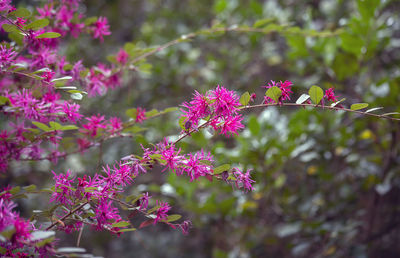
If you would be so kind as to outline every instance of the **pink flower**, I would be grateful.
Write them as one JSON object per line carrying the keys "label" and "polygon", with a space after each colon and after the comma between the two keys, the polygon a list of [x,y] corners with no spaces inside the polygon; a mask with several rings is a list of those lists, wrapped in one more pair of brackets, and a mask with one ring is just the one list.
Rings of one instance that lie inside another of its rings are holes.
{"label": "pink flower", "polygon": [[112,34],[111,33],[109,30],[109,27],[107,18],[103,17],[99,17],[97,21],[92,25],[94,25],[93,30],[94,34],[93,37],[95,38],[99,38],[102,43],[104,41],[103,36],[108,35]]}
{"label": "pink flower", "polygon": [[0,45],[0,64],[1,68],[5,68],[5,67],[9,66],[14,59],[16,55],[16,52],[12,50],[14,49],[12,47],[8,48],[6,46],[2,45]]}
{"label": "pink flower", "polygon": [[248,172],[244,173],[235,167],[233,170],[233,175],[234,175],[236,179],[235,183],[237,188],[242,188],[242,187],[249,191],[254,190],[253,186],[252,185],[255,181],[250,178],[250,171],[252,170],[248,170],[246,171]]}
{"label": "pink flower", "polygon": [[116,117],[113,117],[109,119],[108,128],[107,126],[107,131],[112,134],[116,134],[114,133],[121,131],[123,127],[122,128],[122,123],[121,119],[120,119]]}
{"label": "pink flower", "polygon": [[110,200],[109,202],[107,198],[101,198],[103,199],[99,199],[99,202],[95,210],[95,219],[97,220],[97,224],[95,228],[95,229],[100,230],[102,230],[106,225],[110,225],[116,222],[121,220],[121,218],[119,214],[118,209],[113,206],[111,201]]}
{"label": "pink flower", "polygon": [[211,91],[209,99],[211,100],[211,105],[214,109],[215,112],[217,116],[223,116],[225,117],[230,116],[237,113],[237,108],[241,105],[239,102],[239,97],[234,91],[230,91],[223,87],[218,85],[216,89]]}
{"label": "pink flower", "polygon": [[158,200],[156,205],[159,206],[156,213],[156,218],[154,220],[154,224],[155,224],[159,221],[167,220],[166,219],[168,215],[167,214],[168,212],[171,208],[167,202],[160,202]]}
{"label": "pink flower", "polygon": [[329,88],[329,89],[325,91],[325,93],[324,98],[325,98],[329,101],[336,102],[337,100],[337,98],[334,93],[334,88]]}
{"label": "pink flower", "polygon": [[148,192],[146,192],[146,193],[142,195],[143,196],[139,198],[139,208],[141,211],[146,210],[148,206],[149,198],[151,198],[148,194]]}
{"label": "pink flower", "polygon": [[162,158],[166,163],[166,167],[162,170],[164,171],[168,168],[169,168],[173,171],[174,171],[179,167],[181,160],[183,156],[177,155],[179,154],[181,150],[175,150],[175,146],[173,145],[169,147],[164,149],[161,152]]}
{"label": "pink flower", "polygon": [[85,119],[89,121],[87,124],[85,124],[81,126],[85,129],[81,129],[81,131],[89,136],[93,137],[97,136],[99,129],[105,129],[106,127],[106,125],[104,123],[104,116],[96,115],[98,116],[92,116],[88,118]]}
{"label": "pink flower", "polygon": [[[282,94],[280,98],[279,99],[279,103],[280,103],[285,100],[290,100],[290,94],[294,92],[291,91],[291,86],[294,84],[290,81],[285,80],[287,81],[284,82],[280,81],[281,82],[277,82],[273,81],[269,82],[267,86],[263,86],[263,87],[268,89],[275,86],[279,88],[281,90]],[[274,103],[276,102],[269,97],[267,96],[264,97],[264,102],[267,103]]]}
{"label": "pink flower", "polygon": [[52,194],[50,200],[50,202],[56,201],[57,202],[66,205],[71,205],[74,203],[70,200],[74,193],[72,186],[73,181],[74,183],[74,178],[70,179],[71,175],[70,171],[68,171],[64,174],[60,174],[58,175],[53,171],[52,170],[53,176],[54,174],[53,178],[55,182],[55,190]]}
{"label": "pink flower", "polygon": [[12,0],[1,0],[0,3],[0,11],[7,11],[11,9],[12,7],[12,5],[10,5],[11,1]]}
{"label": "pink flower", "polygon": [[120,50],[117,55],[116,58],[117,62],[120,64],[125,65],[127,62],[129,58],[129,54],[123,49],[120,49]]}
{"label": "pink flower", "polygon": [[213,158],[211,154],[209,153],[205,153],[202,149],[201,152],[198,152],[193,155],[192,153],[188,154],[184,161],[181,162],[184,164],[182,170],[185,171],[190,178],[190,182],[200,177],[201,176],[205,176],[211,174],[212,174],[212,170],[211,166],[206,164],[201,161],[206,160],[210,162],[213,162]]}
{"label": "pink flower", "polygon": [[142,123],[145,119],[146,121],[146,110],[143,108],[139,107],[135,110],[137,111],[136,114],[135,122],[138,123]]}
{"label": "pink flower", "polygon": [[70,103],[66,101],[65,101],[63,106],[62,107],[63,111],[65,114],[67,119],[72,122],[76,123],[78,121],[83,117],[79,112],[80,104]]}
{"label": "pink flower", "polygon": [[238,134],[238,130],[240,130],[244,128],[244,126],[241,122],[243,118],[242,118],[243,117],[240,115],[228,117],[222,122],[216,121],[217,123],[217,125],[215,125],[214,119],[213,122],[211,125],[215,128],[213,129],[220,129],[220,134],[224,134],[225,136],[229,137],[233,134],[239,135]]}

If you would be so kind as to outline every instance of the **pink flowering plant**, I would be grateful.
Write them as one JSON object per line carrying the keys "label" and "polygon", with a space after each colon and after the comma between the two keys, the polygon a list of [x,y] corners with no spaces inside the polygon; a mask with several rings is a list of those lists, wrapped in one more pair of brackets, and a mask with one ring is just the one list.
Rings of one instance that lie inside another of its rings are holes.
{"label": "pink flowering plant", "polygon": [[[245,192],[254,190],[256,182],[252,178],[252,171],[227,164],[219,164],[208,150],[203,149],[187,154],[179,146],[180,141],[198,131],[206,129],[227,138],[236,136],[245,128],[243,111],[272,106],[292,106],[340,110],[394,120],[389,114],[375,114],[373,109],[362,111],[369,104],[359,102],[346,109],[332,87],[325,91],[317,86],[313,86],[293,103],[292,81],[272,81],[262,87],[267,90],[257,105],[255,93],[246,92],[242,95],[221,85],[202,93],[196,90],[190,99],[178,107],[147,111],[142,107],[129,108],[126,113],[130,119],[126,121],[118,117],[107,117],[101,113],[85,115],[77,101],[104,95],[122,85],[123,73],[136,71],[147,57],[168,47],[205,33],[203,31],[186,35],[157,48],[141,50],[128,45],[116,51],[109,64],[100,63],[91,67],[85,67],[82,60],[72,63],[62,56],[60,48],[62,41],[85,34],[101,42],[112,33],[106,17],[86,17],[79,12],[79,0],[52,1],[32,12],[24,8],[15,8],[10,1],[2,0],[0,4],[0,15],[3,33],[9,38],[0,43],[0,102],[2,119],[0,137],[0,172],[7,175],[10,161],[18,162],[48,160],[54,163],[72,154],[85,153],[88,149],[98,147],[112,138],[133,137],[138,125],[169,112],[180,112],[179,126],[181,130],[176,138],[165,138],[150,145],[142,146],[139,152],[123,157],[111,164],[102,166],[98,171],[78,176],[70,170],[64,172],[51,171],[53,185],[49,188],[39,189],[34,185],[21,187],[13,183],[0,189],[0,255],[15,257],[34,255],[45,256],[62,254],[63,250],[56,248],[56,231],[72,232],[82,230],[85,225],[96,231],[106,231],[118,235],[151,225],[162,223],[188,234],[191,224],[189,220],[181,219],[181,215],[171,213],[172,207],[166,202],[154,198],[147,192],[137,195],[125,195],[139,176],[151,172],[154,166],[160,166],[163,173],[170,173],[187,177],[191,183],[203,177],[210,181],[219,180]],[[48,210],[33,210],[31,219],[22,218],[17,211],[16,199],[25,197],[31,194],[48,194]],[[67,136],[74,142],[75,150],[62,147],[62,139]],[[131,219],[136,216],[141,216],[144,221],[135,226]],[[252,31],[241,27],[224,30]],[[221,28],[211,28],[208,33],[221,31]]]}

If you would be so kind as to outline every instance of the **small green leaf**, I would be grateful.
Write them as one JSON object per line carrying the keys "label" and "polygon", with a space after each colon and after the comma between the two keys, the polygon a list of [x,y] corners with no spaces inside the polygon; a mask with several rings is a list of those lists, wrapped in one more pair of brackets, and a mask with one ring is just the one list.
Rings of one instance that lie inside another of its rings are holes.
{"label": "small green leaf", "polygon": [[62,125],[56,122],[52,121],[50,121],[49,124],[51,129],[54,130],[60,130],[62,129]]}
{"label": "small green leaf", "polygon": [[46,32],[40,35],[36,36],[36,38],[57,38],[61,36],[61,34],[54,32]]}
{"label": "small green leaf", "polygon": [[18,8],[18,9],[10,13],[9,14],[9,15],[13,15],[17,17],[28,17],[32,14],[31,13],[28,9],[24,8]]}
{"label": "small green leaf", "polygon": [[136,108],[132,108],[127,110],[126,109],[125,114],[129,117],[135,119],[136,119],[137,115],[137,110]]}
{"label": "small green leaf", "polygon": [[279,102],[279,98],[281,97],[282,93],[282,91],[276,86],[272,86],[274,87],[269,88],[266,93],[265,95],[269,97],[277,103]]}
{"label": "small green leaf", "polygon": [[167,222],[173,222],[179,220],[182,216],[178,214],[172,214],[174,215],[169,215],[167,218]]}
{"label": "small green leaf", "polygon": [[117,231],[119,232],[125,232],[136,231],[136,228],[124,228],[126,229],[121,229]]}
{"label": "small green leaf", "polygon": [[10,194],[14,195],[20,192],[21,188],[20,186],[15,186],[17,187],[14,187],[11,189],[9,191]]}
{"label": "small green leaf", "polygon": [[240,98],[239,102],[244,106],[246,106],[249,102],[251,97],[249,93],[250,92],[245,92]]}
{"label": "small green leaf", "polygon": [[177,111],[180,109],[177,107],[170,107],[165,109],[161,112],[165,113]]}
{"label": "small green leaf", "polygon": [[62,131],[73,130],[79,129],[80,128],[74,125],[63,125],[61,129]]}
{"label": "small green leaf", "polygon": [[311,97],[307,94],[303,94],[296,100],[296,104],[302,104],[310,98]]}
{"label": "small green leaf", "polygon": [[31,185],[23,187],[23,189],[27,192],[31,192],[35,191],[37,187],[35,186],[37,185],[32,184]]}
{"label": "small green leaf", "polygon": [[92,192],[98,190],[98,188],[96,187],[86,187],[85,190],[85,192]]}
{"label": "small green leaf", "polygon": [[90,17],[86,18],[84,22],[86,26],[88,26],[96,22],[98,19],[95,15],[94,17]]}
{"label": "small green leaf", "polygon": [[253,25],[254,28],[258,28],[263,27],[269,23],[273,22],[276,19],[272,18],[264,18],[266,19],[257,20]]}
{"label": "small green leaf", "polygon": [[36,121],[31,122],[40,129],[46,132],[52,131],[51,130],[51,128],[44,124]]}
{"label": "small green leaf", "polygon": [[21,46],[25,43],[23,43],[24,38],[24,34],[17,30],[18,31],[13,31],[8,34],[8,37],[13,41],[14,41],[19,45]]}
{"label": "small green leaf", "polygon": [[314,85],[310,88],[309,93],[309,95],[311,99],[314,104],[318,105],[322,99],[324,94],[322,89],[318,86]]}
{"label": "small green leaf", "polygon": [[129,222],[125,221],[119,221],[121,222],[114,223],[110,226],[114,227],[125,227],[131,225]]}
{"label": "small green leaf", "polygon": [[357,104],[352,104],[350,108],[352,110],[358,110],[368,107],[368,103],[355,103]]}
{"label": "small green leaf", "polygon": [[230,168],[230,164],[224,164],[215,168],[214,169],[214,175],[216,175],[220,174],[225,171],[228,171]]}
{"label": "small green leaf", "polygon": [[18,27],[17,26],[6,23],[5,23],[1,25],[3,26],[2,27],[4,31],[9,32],[19,31]]}
{"label": "small green leaf", "polygon": [[156,115],[160,113],[159,112],[157,109],[152,109],[152,110],[145,113],[146,117],[151,117]]}
{"label": "small green leaf", "polygon": [[0,96],[0,106],[5,105],[10,105],[11,103],[9,99],[9,98],[2,96]]}
{"label": "small green leaf", "polygon": [[[45,18],[44,19],[40,19],[36,20],[29,24],[24,27],[24,29],[29,30],[27,29],[38,30],[45,27],[49,24],[49,20]],[[39,36],[36,37],[39,38]],[[46,34],[45,32],[44,34]]]}
{"label": "small green leaf", "polygon": [[186,131],[187,129],[185,127],[186,120],[187,118],[183,116],[181,118],[180,116],[179,122],[179,126],[180,126],[182,130]]}

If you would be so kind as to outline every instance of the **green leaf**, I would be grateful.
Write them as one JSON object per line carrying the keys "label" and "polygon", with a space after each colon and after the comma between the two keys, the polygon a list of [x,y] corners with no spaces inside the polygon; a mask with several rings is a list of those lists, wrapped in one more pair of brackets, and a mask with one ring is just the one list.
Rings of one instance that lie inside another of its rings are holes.
{"label": "green leaf", "polygon": [[224,164],[215,168],[214,169],[214,175],[216,175],[220,174],[225,171],[228,171],[229,170],[231,165],[229,164]]}
{"label": "green leaf", "polygon": [[52,131],[51,130],[51,128],[44,124],[36,121],[31,122],[40,129],[46,132]]}
{"label": "green leaf", "polygon": [[117,231],[119,232],[125,232],[136,231],[136,228],[124,228],[126,229],[121,229]]}
{"label": "green leaf", "polygon": [[244,106],[246,106],[249,102],[251,97],[249,93],[250,92],[245,92],[240,98],[239,102]]}
{"label": "green leaf", "polygon": [[14,187],[11,189],[9,191],[10,194],[14,195],[20,192],[21,188],[20,186],[15,186],[17,187]]}
{"label": "green leaf", "polygon": [[61,34],[54,32],[46,32],[40,35],[36,36],[36,38],[57,38],[61,36]]}
{"label": "green leaf", "polygon": [[303,94],[296,100],[296,104],[302,104],[310,98],[311,97],[307,94]]}
{"label": "green leaf", "polygon": [[31,13],[28,9],[24,8],[18,8],[18,9],[8,14],[9,15],[13,15],[17,17],[28,17],[32,14]]}
{"label": "green leaf", "polygon": [[0,96],[0,106],[6,105],[10,105],[11,103],[9,99],[9,98],[2,96]]}
{"label": "green leaf", "polygon": [[324,94],[322,89],[318,86],[314,85],[310,88],[309,93],[309,95],[311,99],[314,104],[318,105],[322,99]]}
{"label": "green leaf", "polygon": [[62,125],[56,122],[52,121],[50,121],[49,124],[51,129],[54,130],[60,130],[62,129]]}
{"label": "green leaf", "polygon": [[11,24],[5,23],[1,25],[3,26],[2,27],[4,31],[9,32],[16,32],[14,31],[18,32],[19,30],[17,26]]}
{"label": "green leaf", "polygon": [[23,187],[23,189],[27,192],[31,192],[35,191],[37,187],[35,186],[37,185],[32,184],[31,185]]}
{"label": "green leaf", "polygon": [[180,116],[179,122],[179,126],[180,126],[182,130],[186,131],[185,124],[186,124],[186,120],[187,118],[183,116],[181,118]]}
{"label": "green leaf", "polygon": [[274,87],[269,88],[265,94],[265,95],[269,97],[277,103],[279,102],[279,98],[281,97],[282,93],[282,91],[276,86],[272,86]]}
{"label": "green leaf", "polygon": [[92,192],[98,190],[98,188],[96,187],[86,187],[85,190],[85,192]]}
{"label": "green leaf", "polygon": [[151,117],[156,115],[160,113],[159,112],[157,109],[152,109],[152,110],[145,113],[146,117]]}
{"label": "green leaf", "polygon": [[88,26],[96,22],[98,19],[96,16],[92,16],[94,17],[90,17],[86,18],[84,22],[86,26]]}
{"label": "green leaf", "polygon": [[63,125],[61,129],[62,131],[73,130],[79,129],[80,128],[74,125]]}
{"label": "green leaf", "polygon": [[[36,20],[29,24],[24,27],[24,29],[29,30],[27,29],[38,30],[45,27],[49,24],[49,20],[45,18],[44,19],[40,19]],[[36,37],[39,38],[39,36]],[[45,32],[44,34],[46,34]]]}
{"label": "green leaf", "polygon": [[119,221],[121,222],[114,223],[110,226],[114,227],[125,227],[131,225],[129,222],[125,221]]}
{"label": "green leaf", "polygon": [[19,45],[21,46],[25,43],[23,43],[24,38],[24,34],[17,30],[18,31],[13,31],[8,34],[8,37],[13,41],[14,41]]}
{"label": "green leaf", "polygon": [[135,195],[130,195],[126,197],[125,200],[128,204],[129,203],[135,204],[137,200],[138,201],[142,196],[142,195],[137,196]]}
{"label": "green leaf", "polygon": [[178,111],[180,109],[177,107],[170,107],[165,109],[161,112],[165,113]]}
{"label": "green leaf", "polygon": [[254,28],[258,28],[263,27],[269,23],[273,22],[276,19],[272,18],[264,18],[266,19],[257,20],[253,25]]}
{"label": "green leaf", "polygon": [[178,214],[172,214],[174,215],[169,215],[167,218],[167,222],[173,222],[179,220],[182,216]]}
{"label": "green leaf", "polygon": [[132,108],[127,110],[126,109],[125,114],[129,117],[135,119],[136,119],[137,115],[137,110],[136,108]]}
{"label": "green leaf", "polygon": [[352,110],[358,110],[368,107],[368,103],[355,103],[357,104],[352,104],[350,108]]}

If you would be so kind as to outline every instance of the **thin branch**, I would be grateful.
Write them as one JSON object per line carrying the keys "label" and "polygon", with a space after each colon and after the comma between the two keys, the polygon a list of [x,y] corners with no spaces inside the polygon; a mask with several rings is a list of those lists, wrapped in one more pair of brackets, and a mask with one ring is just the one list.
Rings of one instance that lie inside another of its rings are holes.
{"label": "thin branch", "polygon": [[81,209],[87,204],[90,202],[88,201],[86,202],[85,202],[80,205],[74,209],[69,212],[61,218],[55,222],[53,222],[50,226],[46,228],[46,230],[50,230],[52,228],[57,224],[60,222],[58,221],[63,221],[70,216]]}

